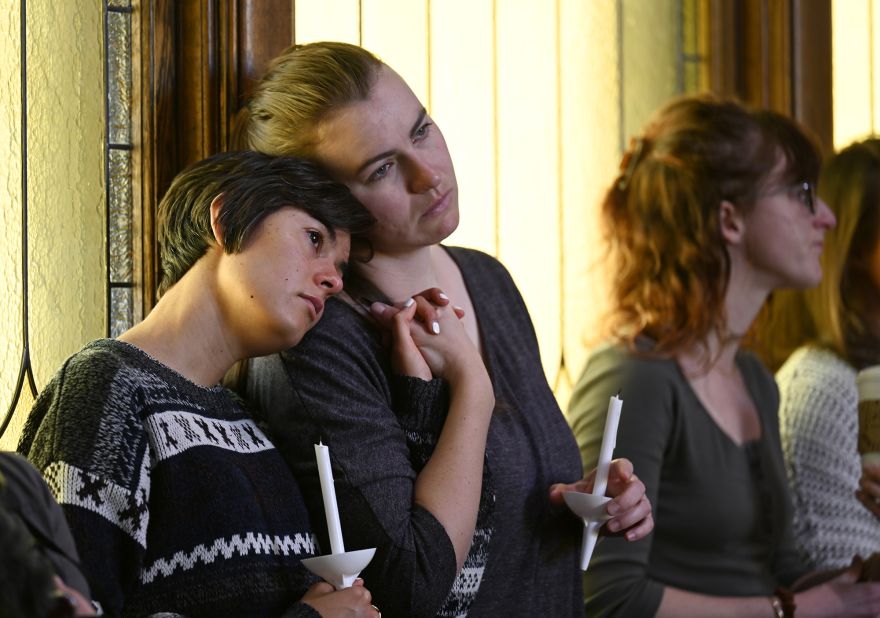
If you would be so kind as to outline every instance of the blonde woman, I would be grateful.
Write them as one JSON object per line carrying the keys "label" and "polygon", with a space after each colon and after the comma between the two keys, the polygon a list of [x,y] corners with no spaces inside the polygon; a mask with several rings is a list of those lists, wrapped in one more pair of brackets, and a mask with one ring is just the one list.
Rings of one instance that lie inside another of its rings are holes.
{"label": "blonde woman", "polygon": [[[562,490],[590,488],[591,480],[583,478],[576,445],[544,376],[532,323],[512,278],[500,263],[481,252],[440,245],[458,226],[459,194],[451,158],[439,128],[401,77],[365,49],[340,43],[318,43],[290,48],[274,60],[243,111],[239,128],[244,144],[259,151],[310,157],[347,185],[378,221],[365,236],[373,251],[368,263],[353,262],[346,280],[349,302],[329,301],[324,320],[297,348],[254,364],[249,388],[260,399],[280,446],[301,483],[315,520],[321,520],[321,491],[314,481],[314,460],[301,450],[321,437],[330,448],[346,546],[379,548],[364,576],[385,616],[583,616],[578,554],[582,525],[561,503]],[[628,462],[616,462],[611,477],[610,528],[640,539],[651,529],[650,508]],[[399,352],[392,353],[382,342],[388,328]],[[425,323],[411,321],[417,310]]]}

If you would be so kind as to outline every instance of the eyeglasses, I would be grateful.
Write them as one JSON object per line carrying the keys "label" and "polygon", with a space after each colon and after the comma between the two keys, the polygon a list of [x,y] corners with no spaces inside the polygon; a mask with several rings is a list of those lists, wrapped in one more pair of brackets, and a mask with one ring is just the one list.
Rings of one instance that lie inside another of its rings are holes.
{"label": "eyeglasses", "polygon": [[765,196],[773,195],[784,192],[790,197],[800,202],[809,212],[812,216],[816,214],[816,205],[815,188],[812,182],[800,182],[780,187],[759,194]]}

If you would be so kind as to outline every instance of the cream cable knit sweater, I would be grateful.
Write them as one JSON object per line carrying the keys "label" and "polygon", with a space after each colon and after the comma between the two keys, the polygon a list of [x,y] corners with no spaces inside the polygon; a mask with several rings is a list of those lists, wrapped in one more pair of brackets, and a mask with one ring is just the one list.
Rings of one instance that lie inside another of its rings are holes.
{"label": "cream cable knit sweater", "polygon": [[780,432],[794,508],[794,530],[796,543],[807,561],[815,568],[847,567],[855,553],[865,557],[880,550],[880,522],[861,505],[854,495],[861,472],[859,456],[856,448],[858,427],[856,370],[832,352],[815,346],[805,346],[794,352],[776,375],[780,393]]}

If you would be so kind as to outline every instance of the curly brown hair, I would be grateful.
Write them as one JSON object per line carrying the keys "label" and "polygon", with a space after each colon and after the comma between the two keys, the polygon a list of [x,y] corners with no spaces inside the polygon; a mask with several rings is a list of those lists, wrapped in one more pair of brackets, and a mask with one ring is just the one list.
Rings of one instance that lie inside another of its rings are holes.
{"label": "curly brown hair", "polygon": [[781,180],[815,182],[822,159],[814,142],[791,120],[775,112],[750,110],[738,103],[703,95],[678,98],[660,110],[623,158],[620,174],[606,195],[602,208],[603,227],[615,268],[608,326],[612,336],[635,350],[637,337],[646,336],[653,340],[652,355],[669,356],[705,341],[712,330],[727,337],[724,299],[730,275],[730,259],[721,232],[719,205],[725,200],[748,212],[782,156],[785,162]]}

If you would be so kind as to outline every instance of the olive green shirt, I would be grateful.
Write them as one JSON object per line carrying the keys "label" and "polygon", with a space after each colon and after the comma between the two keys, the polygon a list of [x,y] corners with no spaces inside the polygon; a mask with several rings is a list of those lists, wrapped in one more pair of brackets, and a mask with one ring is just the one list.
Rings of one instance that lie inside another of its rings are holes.
{"label": "olive green shirt", "polygon": [[609,398],[620,390],[623,403],[614,456],[629,458],[645,486],[654,511],[655,529],[649,537],[633,543],[612,536],[599,541],[584,580],[587,616],[648,616],[656,614],[666,585],[698,593],[723,596],[770,595],[778,585],[787,585],[806,570],[794,551],[791,530],[792,510],[782,457],[777,418],[778,392],[772,377],[755,357],[741,352],[736,362],[761,420],[762,439],[740,446],[721,430],[698,399],[675,361],[633,355],[621,348],[603,348],[590,359],[572,397],[568,416],[580,447],[585,469],[596,466]]}

